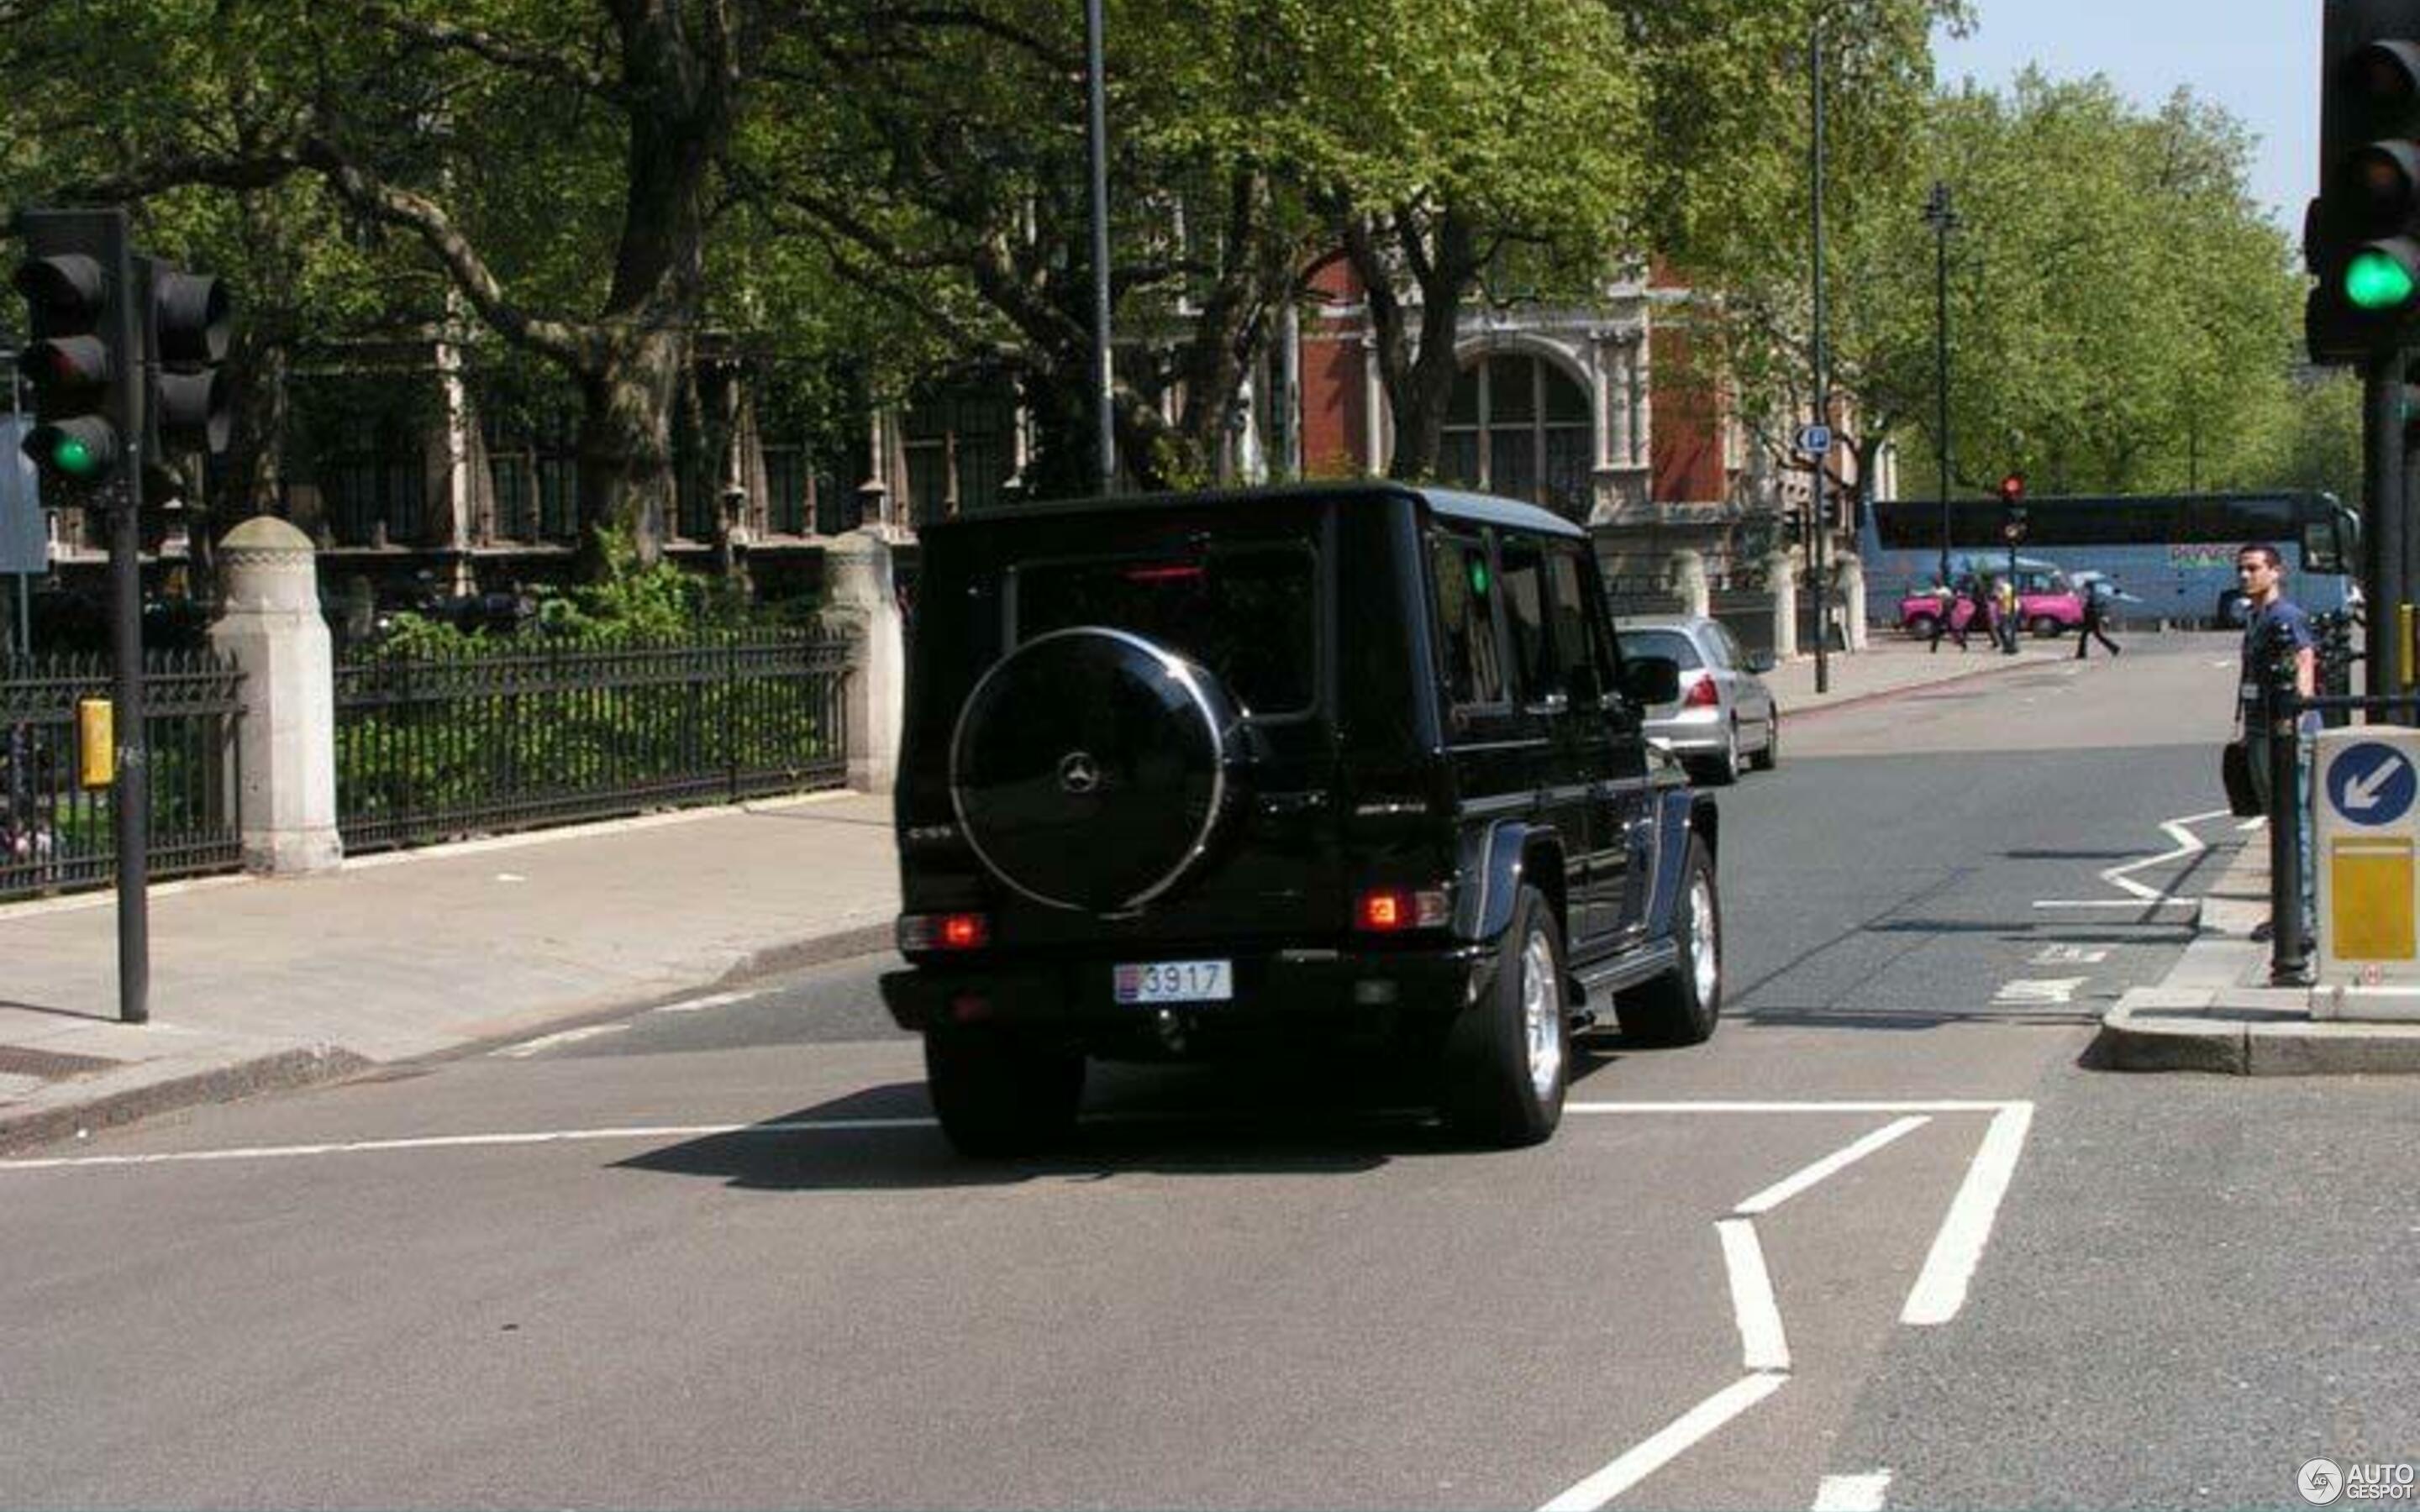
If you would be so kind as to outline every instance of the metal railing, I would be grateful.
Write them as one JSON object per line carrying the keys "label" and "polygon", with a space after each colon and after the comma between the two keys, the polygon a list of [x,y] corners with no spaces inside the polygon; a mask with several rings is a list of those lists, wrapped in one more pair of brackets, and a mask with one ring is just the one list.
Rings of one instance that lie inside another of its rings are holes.
{"label": "metal railing", "polygon": [[[105,656],[16,658],[0,663],[0,900],[109,886],[117,874],[112,790],[80,786],[78,702],[112,695],[113,665]],[[240,779],[237,733],[243,712],[243,673],[211,653],[152,653],[146,662],[144,749],[149,774],[148,872],[155,879],[233,869],[241,861],[241,837],[235,798]]]}
{"label": "metal railing", "polygon": [[354,852],[843,785],[846,779],[845,684],[856,650],[852,639],[805,633],[738,633],[667,642],[478,641],[457,653],[361,651],[344,657],[335,671],[337,817],[346,849]]}

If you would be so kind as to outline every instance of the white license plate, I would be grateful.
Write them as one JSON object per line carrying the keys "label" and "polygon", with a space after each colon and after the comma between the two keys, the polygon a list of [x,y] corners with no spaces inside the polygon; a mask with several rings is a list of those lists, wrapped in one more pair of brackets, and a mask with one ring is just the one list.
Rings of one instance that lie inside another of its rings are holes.
{"label": "white license plate", "polygon": [[1116,1001],[1123,1004],[1147,1004],[1231,1000],[1233,995],[1232,963],[1227,960],[1121,964],[1113,966],[1113,989]]}

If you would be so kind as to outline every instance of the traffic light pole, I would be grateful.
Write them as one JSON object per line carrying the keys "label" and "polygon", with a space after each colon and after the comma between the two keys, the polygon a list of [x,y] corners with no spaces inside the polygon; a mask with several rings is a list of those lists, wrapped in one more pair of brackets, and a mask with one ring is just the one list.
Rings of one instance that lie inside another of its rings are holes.
{"label": "traffic light pole", "polygon": [[[2372,351],[2364,361],[2364,492],[2369,527],[2366,533],[2366,660],[2368,691],[2372,697],[2392,697],[2404,692],[2409,649],[2398,642],[2399,607],[2410,599],[2406,557],[2410,529],[2405,496],[2402,407],[2404,354],[2392,347]],[[2397,712],[2387,718],[2408,720],[2410,714]]]}
{"label": "traffic light pole", "polygon": [[114,380],[124,386],[128,435],[123,439],[124,459],[104,491],[108,517],[115,675],[113,723],[116,763],[113,799],[116,836],[120,1019],[129,1024],[148,1021],[147,850],[148,775],[142,649],[139,490],[144,466],[144,410],[148,402],[147,376],[137,354],[144,352],[145,316],[133,297],[134,261],[125,237],[120,236],[112,277],[122,295],[116,302],[116,349],[130,357]]}

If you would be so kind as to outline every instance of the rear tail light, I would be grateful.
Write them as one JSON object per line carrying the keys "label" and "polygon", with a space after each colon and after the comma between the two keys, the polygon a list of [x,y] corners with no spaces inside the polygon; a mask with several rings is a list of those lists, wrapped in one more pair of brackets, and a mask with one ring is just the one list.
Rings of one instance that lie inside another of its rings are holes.
{"label": "rear tail light", "polygon": [[1681,702],[1684,707],[1716,707],[1719,702],[1719,694],[1712,674],[1700,673],[1688,688]]}
{"label": "rear tail light", "polygon": [[1444,888],[1419,889],[1389,887],[1367,889],[1355,901],[1354,928],[1364,933],[1384,933],[1441,927],[1450,918],[1450,900]]}
{"label": "rear tail light", "polygon": [[898,921],[896,933],[898,949],[903,952],[924,951],[970,950],[982,949],[991,941],[988,916],[979,913],[903,915]]}

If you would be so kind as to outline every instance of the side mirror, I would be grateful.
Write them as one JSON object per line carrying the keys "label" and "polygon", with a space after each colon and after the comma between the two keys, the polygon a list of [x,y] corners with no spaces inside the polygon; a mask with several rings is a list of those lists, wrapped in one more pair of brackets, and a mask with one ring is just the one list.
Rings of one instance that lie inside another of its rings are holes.
{"label": "side mirror", "polygon": [[1769,652],[1760,651],[1748,654],[1745,662],[1746,671],[1760,674],[1773,671],[1776,665],[1776,657]]}
{"label": "side mirror", "polygon": [[1623,695],[1633,703],[1643,706],[1670,702],[1680,696],[1679,668],[1676,661],[1668,657],[1646,656],[1628,659],[1623,663],[1621,679]]}

